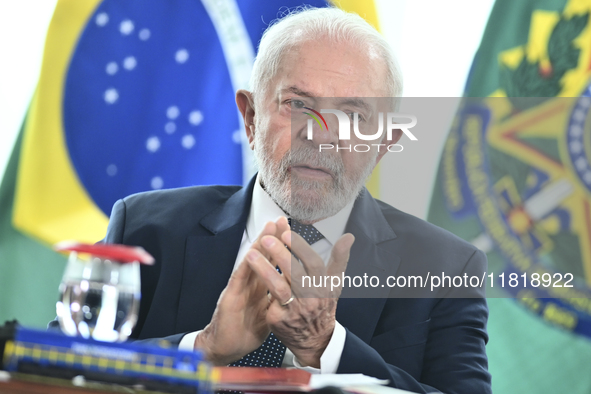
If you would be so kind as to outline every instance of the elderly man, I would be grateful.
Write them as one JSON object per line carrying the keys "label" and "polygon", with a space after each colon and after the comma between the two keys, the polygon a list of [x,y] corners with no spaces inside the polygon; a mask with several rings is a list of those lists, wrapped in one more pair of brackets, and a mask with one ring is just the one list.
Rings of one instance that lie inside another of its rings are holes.
{"label": "elderly man", "polygon": [[[359,153],[346,150],[319,152],[320,144],[339,145],[334,127],[316,127],[310,140],[304,128],[293,127],[292,117],[318,103],[319,98],[393,97],[400,95],[401,79],[387,44],[377,32],[358,16],[333,8],[300,10],[281,19],[266,31],[259,48],[251,81],[252,92],[238,90],[236,98],[250,146],[254,151],[260,171],[246,188],[218,186],[196,187],[139,194],[118,201],[114,207],[105,242],[144,246],[156,259],[157,265],[142,269],[142,298],[138,323],[132,336],[141,339],[164,337],[185,349],[201,348],[215,365],[293,366],[319,373],[361,373],[389,380],[391,386],[418,392],[477,393],[491,392],[485,349],[487,310],[485,299],[390,298],[389,288],[378,288],[377,298],[349,298],[337,288],[311,297],[302,293],[302,274],[352,275],[375,272],[391,275],[409,272],[421,262],[435,262],[447,272],[459,275],[474,268],[483,270],[487,261],[482,253],[469,244],[440,229],[373,199],[362,185],[387,149]],[[400,130],[384,143],[393,144],[400,138]],[[329,102],[340,105],[336,98]]]}

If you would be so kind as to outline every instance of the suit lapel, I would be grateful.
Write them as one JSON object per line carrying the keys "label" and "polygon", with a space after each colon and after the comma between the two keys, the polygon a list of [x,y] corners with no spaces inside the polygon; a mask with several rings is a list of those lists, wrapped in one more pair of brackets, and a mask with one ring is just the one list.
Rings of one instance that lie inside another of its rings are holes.
{"label": "suit lapel", "polygon": [[366,273],[368,283],[371,276],[377,276],[380,280],[378,287],[364,287],[366,286],[344,288],[337,309],[337,321],[368,343],[374,330],[385,302],[391,289],[387,286],[382,287],[387,277],[396,273],[400,264],[400,257],[394,252],[394,247],[396,235],[386,220],[376,200],[365,189],[356,202],[346,228],[346,232],[352,233],[356,238],[353,246],[345,275],[349,276],[353,280],[357,276],[362,278]]}
{"label": "suit lapel", "polygon": [[201,329],[210,322],[218,299],[232,273],[236,257],[240,247],[250,208],[255,178],[253,178],[248,186],[242,189],[232,196],[215,210],[203,217],[200,223],[207,231],[203,234],[188,236],[185,245],[185,257],[179,303],[179,312],[175,329],[179,332]]}

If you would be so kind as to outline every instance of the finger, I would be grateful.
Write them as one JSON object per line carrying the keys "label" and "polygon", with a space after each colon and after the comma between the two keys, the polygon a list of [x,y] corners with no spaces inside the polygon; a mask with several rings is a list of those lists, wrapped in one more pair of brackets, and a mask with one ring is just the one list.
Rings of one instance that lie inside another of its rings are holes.
{"label": "finger", "polygon": [[288,283],[291,283],[291,259],[292,255],[282,242],[277,238],[273,236],[266,236],[261,239],[261,243],[270,256],[269,261],[273,266],[279,266],[284,277]]}
{"label": "finger", "polygon": [[354,235],[347,233],[342,236],[335,244],[332,249],[331,254],[327,268],[327,274],[331,276],[339,276],[345,272],[348,262],[350,255],[350,251],[355,239]]}
{"label": "finger", "polygon": [[279,274],[273,265],[256,249],[252,249],[246,254],[246,259],[249,265],[267,287],[269,291],[277,300],[281,300],[283,302],[287,301],[291,296],[291,288],[284,277]]}
{"label": "finger", "polygon": [[[290,281],[293,293],[298,297],[302,296],[302,285],[303,277],[308,275],[301,262],[290,251],[291,272],[291,276]],[[281,235],[281,240],[286,244],[288,251],[291,247],[291,232],[289,229]]]}
{"label": "finger", "polygon": [[230,280],[228,284],[228,286],[232,286],[234,282],[244,282],[248,280],[253,271],[252,270],[248,264],[244,264],[244,262],[240,262],[237,267],[235,271],[231,274]]}
{"label": "finger", "polygon": [[[238,267],[232,274],[228,286],[232,291],[239,291],[245,286],[250,286],[255,287],[257,275],[252,270],[248,264],[244,264],[243,260],[238,266]],[[267,222],[263,228],[263,229],[251,247],[251,248],[255,248],[261,252],[266,258],[270,257],[268,251],[260,245],[260,240],[264,237],[278,233],[277,226],[274,222]],[[286,218],[284,222],[288,222]]]}
{"label": "finger", "polygon": [[271,257],[268,254],[267,250],[263,248],[260,242],[263,237],[269,235],[276,235],[277,233],[277,227],[275,223],[273,222],[267,222],[264,227],[263,229],[251,246],[251,248],[256,248],[260,252],[267,258]]}
{"label": "finger", "polygon": [[[226,294],[226,297],[239,297],[243,299],[246,297],[262,298],[267,292],[266,286],[245,260],[243,260],[232,274],[224,291],[222,294]],[[231,304],[237,304],[234,300]]]}
{"label": "finger", "polygon": [[263,230],[259,235],[251,247],[257,248],[266,258],[270,258],[266,249],[262,247],[260,242],[263,237],[270,235],[274,236],[279,239],[282,233],[289,229],[288,221],[286,217],[281,216],[274,222],[267,222]]}
{"label": "finger", "polygon": [[257,238],[258,242],[263,236],[268,235],[272,235],[276,234],[277,230],[277,226],[274,222],[268,221],[270,222],[265,223],[263,229]]}
{"label": "finger", "polygon": [[301,262],[308,274],[313,275],[323,275],[326,271],[324,263],[322,259],[302,237],[293,231],[282,233],[282,239],[291,250]]}
{"label": "finger", "polygon": [[297,298],[315,298],[317,295],[317,290],[319,289],[313,287],[312,285],[314,278],[309,275],[304,268],[300,261],[298,261],[292,254],[291,259],[291,284],[292,294]]}
{"label": "finger", "polygon": [[280,239],[281,235],[286,231],[289,231],[290,229],[289,223],[287,218],[283,216],[280,216],[275,222],[277,230],[276,237]]}

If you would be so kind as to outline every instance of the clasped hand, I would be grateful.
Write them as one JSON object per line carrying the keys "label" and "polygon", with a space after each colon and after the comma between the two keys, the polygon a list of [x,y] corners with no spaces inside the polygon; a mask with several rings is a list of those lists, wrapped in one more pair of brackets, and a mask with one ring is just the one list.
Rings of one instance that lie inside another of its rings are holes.
{"label": "clasped hand", "polygon": [[[345,271],[354,237],[350,234],[343,235],[334,245],[327,265],[303,238],[291,231],[286,218],[281,217],[275,223],[269,222],[232,275],[218,302],[211,321],[196,338],[195,347],[203,350],[210,361],[217,365],[226,365],[241,358],[259,347],[271,331],[291,350],[302,365],[319,368],[321,356],[329,342],[334,330],[336,307],[342,288],[336,288],[305,286],[301,279],[305,276],[313,277],[339,275]],[[277,271],[275,267],[280,267],[281,273]]]}

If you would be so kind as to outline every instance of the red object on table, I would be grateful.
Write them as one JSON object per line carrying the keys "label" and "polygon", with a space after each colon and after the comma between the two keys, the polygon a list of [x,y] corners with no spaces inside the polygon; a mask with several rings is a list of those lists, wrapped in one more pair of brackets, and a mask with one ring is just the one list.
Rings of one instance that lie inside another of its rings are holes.
{"label": "red object on table", "polygon": [[65,241],[59,243],[54,246],[54,250],[61,252],[73,252],[86,253],[100,258],[107,259],[121,263],[129,263],[137,261],[143,264],[150,265],[154,265],[154,258],[141,247],[133,247],[124,245],[112,244],[85,244],[73,241]]}
{"label": "red object on table", "polygon": [[273,368],[247,367],[216,367],[213,374],[214,378],[214,385],[216,390],[236,390],[252,392],[253,391],[295,391],[306,392],[311,390],[309,385],[311,376],[309,372],[297,369]]}

